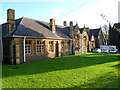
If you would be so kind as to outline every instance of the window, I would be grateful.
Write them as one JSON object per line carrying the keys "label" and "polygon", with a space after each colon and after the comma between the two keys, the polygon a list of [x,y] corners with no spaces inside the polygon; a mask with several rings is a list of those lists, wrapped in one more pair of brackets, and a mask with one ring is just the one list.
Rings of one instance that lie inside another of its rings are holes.
{"label": "window", "polygon": [[62,41],[61,44],[61,50],[64,51],[64,41]]}
{"label": "window", "polygon": [[79,47],[79,38],[80,37],[76,36],[75,45],[75,47]]}
{"label": "window", "polygon": [[49,52],[53,52],[53,41],[49,41]]}
{"label": "window", "polygon": [[66,52],[67,49],[67,41],[64,42],[64,48]]}
{"label": "window", "polygon": [[79,39],[77,39],[75,43],[75,47],[79,47]]}
{"label": "window", "polygon": [[92,41],[91,42],[91,49],[94,49],[95,48],[94,43],[96,42]]}
{"label": "window", "polygon": [[25,52],[26,54],[30,54],[31,52],[31,46],[25,46]]}
{"label": "window", "polygon": [[31,44],[31,42],[32,41],[29,40],[25,41],[25,44]]}
{"label": "window", "polygon": [[61,50],[64,51],[68,51],[70,48],[70,42],[68,41],[62,41],[61,44]]}
{"label": "window", "polygon": [[31,40],[27,40],[26,42],[25,40],[25,53],[27,54],[31,54]]}
{"label": "window", "polygon": [[37,53],[44,53],[45,43],[44,41],[37,41],[37,49],[36,47],[37,51],[36,49]]}
{"label": "window", "polygon": [[69,51],[70,47],[70,41],[68,41],[67,44],[67,48]]}
{"label": "window", "polygon": [[83,38],[83,44],[86,48],[87,44],[87,39],[85,35]]}

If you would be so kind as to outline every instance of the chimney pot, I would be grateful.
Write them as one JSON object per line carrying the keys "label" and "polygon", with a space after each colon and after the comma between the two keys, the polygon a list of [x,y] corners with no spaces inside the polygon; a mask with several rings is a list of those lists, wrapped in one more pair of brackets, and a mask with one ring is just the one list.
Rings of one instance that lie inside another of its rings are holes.
{"label": "chimney pot", "polygon": [[71,20],[70,22],[70,26],[73,26],[73,22]]}
{"label": "chimney pot", "polygon": [[70,21],[70,36],[73,40],[74,35],[73,32],[73,23],[74,22]]}
{"label": "chimney pot", "polygon": [[63,24],[65,26],[67,26],[67,21],[64,21]]}

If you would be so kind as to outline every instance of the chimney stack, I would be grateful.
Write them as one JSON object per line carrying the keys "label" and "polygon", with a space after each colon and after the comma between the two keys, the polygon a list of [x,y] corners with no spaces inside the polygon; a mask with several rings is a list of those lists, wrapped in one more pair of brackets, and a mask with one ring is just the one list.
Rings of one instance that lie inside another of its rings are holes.
{"label": "chimney stack", "polygon": [[15,10],[11,9],[8,9],[7,12],[7,19],[8,25],[7,32],[8,34],[15,29]]}
{"label": "chimney stack", "polygon": [[16,19],[15,18],[15,10],[11,9],[8,9],[7,12],[7,21],[12,20]]}
{"label": "chimney stack", "polygon": [[70,21],[70,26],[73,27],[73,23],[74,22]]}
{"label": "chimney stack", "polygon": [[79,27],[77,22],[76,21],[75,30],[78,31],[79,29]]}
{"label": "chimney stack", "polygon": [[70,36],[73,40],[74,35],[73,34],[73,23],[74,22],[70,21]]}
{"label": "chimney stack", "polygon": [[50,26],[53,33],[55,33],[56,30],[55,21],[52,17],[52,19],[50,19]]}
{"label": "chimney stack", "polygon": [[64,21],[63,24],[65,26],[67,26],[67,21]]}

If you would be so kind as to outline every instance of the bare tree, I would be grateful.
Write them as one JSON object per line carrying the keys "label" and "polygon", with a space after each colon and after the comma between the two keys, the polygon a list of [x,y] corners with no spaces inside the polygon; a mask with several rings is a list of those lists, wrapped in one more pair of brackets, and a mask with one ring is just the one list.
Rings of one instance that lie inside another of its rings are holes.
{"label": "bare tree", "polygon": [[104,25],[102,28],[104,38],[105,42],[105,46],[106,44],[107,46],[108,42],[109,30],[108,32],[109,28],[107,25]]}

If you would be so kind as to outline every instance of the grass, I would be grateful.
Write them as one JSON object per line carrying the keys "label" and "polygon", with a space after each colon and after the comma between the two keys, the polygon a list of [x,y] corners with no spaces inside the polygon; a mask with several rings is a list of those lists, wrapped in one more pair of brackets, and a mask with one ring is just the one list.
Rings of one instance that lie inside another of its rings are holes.
{"label": "grass", "polygon": [[117,57],[120,56],[120,55],[116,54],[112,54],[94,53],[89,53],[87,54],[70,56],[66,56],[50,59],[35,61],[28,63],[17,65],[7,65],[3,64],[3,71],[2,76],[3,74],[2,83],[2,87],[5,88],[118,88],[118,69],[120,64],[118,63],[120,58]]}

